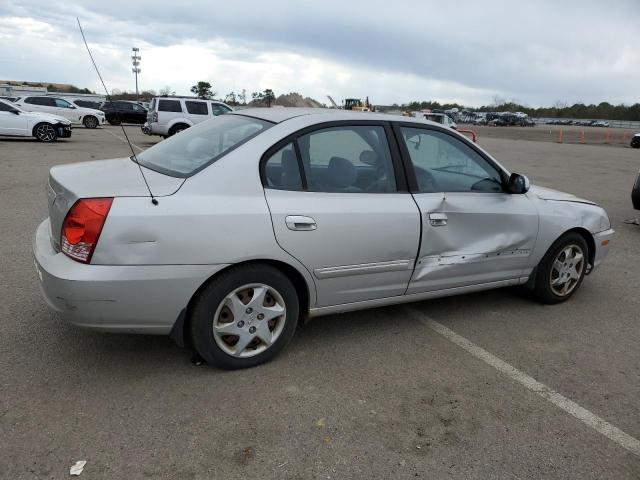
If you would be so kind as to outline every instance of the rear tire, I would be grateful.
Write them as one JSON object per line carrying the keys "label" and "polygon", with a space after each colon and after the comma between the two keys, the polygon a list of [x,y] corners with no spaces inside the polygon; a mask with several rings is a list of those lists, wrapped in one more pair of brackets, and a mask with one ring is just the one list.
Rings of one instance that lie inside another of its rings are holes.
{"label": "rear tire", "polygon": [[632,149],[633,148],[640,149],[640,137],[634,137],[631,141],[630,145]]}
{"label": "rear tire", "polygon": [[84,117],[83,122],[84,126],[89,129],[96,129],[99,124],[98,120],[95,116],[89,115]]}
{"label": "rear tire", "polygon": [[108,119],[109,124],[113,126],[117,126],[121,124],[121,122],[119,118],[112,118]]}
{"label": "rear tire", "polygon": [[189,125],[183,124],[175,124],[177,125],[172,126],[168,133],[168,136],[172,136],[180,132],[189,128]]}
{"label": "rear tire", "polygon": [[559,238],[549,249],[537,267],[535,283],[533,291],[534,296],[538,301],[548,304],[556,304],[568,300],[579,288],[584,278],[587,269],[589,255],[588,246],[584,238],[579,233],[571,232]]}
{"label": "rear tire", "polygon": [[55,128],[51,124],[45,123],[38,123],[34,128],[32,133],[35,138],[40,141],[45,143],[54,142],[57,140],[57,132]]}
{"label": "rear tire", "polygon": [[256,366],[272,359],[289,343],[296,330],[299,313],[299,302],[295,287],[286,275],[274,267],[264,264],[249,264],[230,268],[213,279],[198,295],[191,310],[190,325],[192,343],[199,355],[208,363],[226,369],[236,369]]}

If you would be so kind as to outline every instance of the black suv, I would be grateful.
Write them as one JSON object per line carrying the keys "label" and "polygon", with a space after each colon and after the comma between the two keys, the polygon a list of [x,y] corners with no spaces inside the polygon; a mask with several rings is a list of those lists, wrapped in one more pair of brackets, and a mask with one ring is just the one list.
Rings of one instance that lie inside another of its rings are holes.
{"label": "black suv", "polygon": [[137,103],[128,101],[115,101],[111,102],[107,101],[102,105],[101,109],[105,114],[106,120],[112,125],[118,125],[121,123],[125,123],[144,124],[147,119],[147,110]]}

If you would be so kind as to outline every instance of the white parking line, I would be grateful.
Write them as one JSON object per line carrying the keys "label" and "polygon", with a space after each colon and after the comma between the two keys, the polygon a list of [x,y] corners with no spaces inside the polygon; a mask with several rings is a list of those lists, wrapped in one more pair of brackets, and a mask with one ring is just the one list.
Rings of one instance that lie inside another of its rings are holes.
{"label": "white parking line", "polygon": [[425,316],[415,309],[407,308],[411,316],[429,328],[460,347],[475,357],[481,360],[520,384],[557,406],[632,453],[640,456],[640,440],[633,437],[564,396],[512,366],[436,321]]}
{"label": "white parking line", "polygon": [[[120,140],[124,143],[127,143],[126,139],[124,137],[117,135],[109,130],[105,129],[102,129],[107,132],[116,138]],[[140,151],[143,151],[144,149],[131,142],[131,145]]]}

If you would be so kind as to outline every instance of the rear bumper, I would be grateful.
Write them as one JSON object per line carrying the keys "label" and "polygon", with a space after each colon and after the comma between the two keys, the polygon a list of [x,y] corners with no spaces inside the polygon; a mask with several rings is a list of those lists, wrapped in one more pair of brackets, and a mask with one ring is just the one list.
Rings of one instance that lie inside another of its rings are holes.
{"label": "rear bumper", "polygon": [[34,257],[42,294],[50,307],[59,312],[70,323],[83,327],[103,331],[158,334],[169,334],[174,323],[193,295],[204,282],[227,265],[142,265],[138,266],[86,265],[75,261],[53,249],[50,237],[50,224],[48,219],[39,224],[33,243]]}
{"label": "rear bumper", "polygon": [[610,243],[615,233],[613,229],[610,229],[605,231],[594,234],[595,252],[593,266],[590,272],[596,269],[606,257],[609,252]]}

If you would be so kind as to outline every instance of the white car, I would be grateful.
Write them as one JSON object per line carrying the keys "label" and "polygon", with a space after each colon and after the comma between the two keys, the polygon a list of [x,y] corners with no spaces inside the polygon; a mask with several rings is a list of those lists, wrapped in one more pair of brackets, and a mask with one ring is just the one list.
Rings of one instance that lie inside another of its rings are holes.
{"label": "white car", "polygon": [[141,127],[143,132],[148,135],[157,135],[168,137],[210,118],[233,111],[231,107],[222,102],[211,100],[200,99],[195,97],[172,97],[154,97],[149,106],[146,123]]}
{"label": "white car", "polygon": [[440,124],[448,128],[457,129],[457,125],[452,119],[449,115],[441,113],[425,113],[424,116],[426,119]]}
{"label": "white car", "polygon": [[99,110],[89,108],[79,107],[64,99],[52,96],[28,96],[22,98],[16,102],[22,109],[31,112],[38,112],[47,113],[63,117],[75,124],[81,124],[88,128],[92,129],[105,123],[105,113]]}
{"label": "white car", "polygon": [[61,138],[69,138],[71,135],[71,122],[65,118],[45,113],[29,112],[22,109],[17,105],[6,100],[0,99],[0,135],[30,137],[32,136],[41,141],[46,142],[51,142]]}

